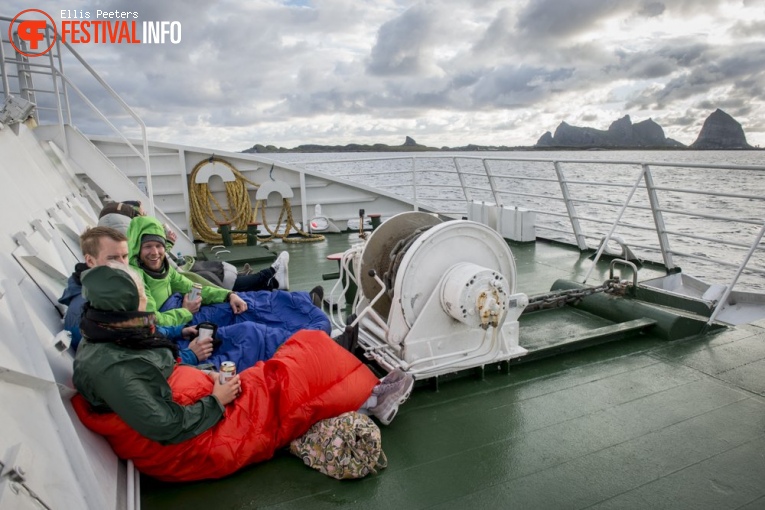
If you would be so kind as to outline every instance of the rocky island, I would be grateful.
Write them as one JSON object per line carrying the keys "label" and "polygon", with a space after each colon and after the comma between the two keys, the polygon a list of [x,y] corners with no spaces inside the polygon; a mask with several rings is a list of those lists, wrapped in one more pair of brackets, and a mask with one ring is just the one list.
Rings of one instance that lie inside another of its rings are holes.
{"label": "rocky island", "polygon": [[465,146],[436,148],[419,144],[408,135],[402,145],[373,144],[323,145],[310,144],[300,145],[292,149],[258,144],[241,152],[248,153],[267,153],[290,152],[316,153],[327,152],[393,152],[448,151],[492,151],[578,149],[747,149],[755,148],[748,144],[741,124],[718,108],[705,121],[696,141],[688,146],[665,136],[663,128],[650,118],[633,124],[628,114],[613,122],[607,130],[573,126],[562,121],[553,134],[548,131],[542,135],[534,146],[490,146],[469,144]]}
{"label": "rocky island", "polygon": [[753,147],[747,143],[743,128],[739,123],[724,111],[717,109],[706,120],[697,139],[690,147],[692,149],[752,149]]}
{"label": "rocky island", "polygon": [[556,128],[554,135],[549,132],[544,133],[537,142],[535,147],[540,148],[556,147],[561,148],[606,148],[623,149],[646,148],[680,148],[685,146],[681,143],[666,137],[662,127],[651,119],[633,124],[628,114],[611,124],[606,131],[588,127],[576,127],[563,122]]}
{"label": "rocky island", "polygon": [[[665,136],[663,129],[651,119],[634,124],[627,115],[611,123],[607,131],[586,127],[576,127],[563,122],[557,127],[554,135],[548,131],[540,137],[534,148],[598,148],[621,149],[641,149],[686,148],[684,144]],[[747,143],[743,128],[734,118],[718,108],[707,118],[697,139],[689,148],[694,149],[752,149],[753,147]]]}

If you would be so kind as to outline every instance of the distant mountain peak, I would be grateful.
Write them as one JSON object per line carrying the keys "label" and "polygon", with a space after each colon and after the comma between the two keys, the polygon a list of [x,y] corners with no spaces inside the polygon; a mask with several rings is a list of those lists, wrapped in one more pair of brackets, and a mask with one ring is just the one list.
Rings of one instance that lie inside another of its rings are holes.
{"label": "distant mountain peak", "polygon": [[635,148],[674,147],[683,146],[673,140],[667,139],[661,127],[651,119],[633,124],[629,115],[625,115],[612,123],[607,130],[601,130],[589,127],[582,127],[572,126],[563,120],[557,127],[554,136],[547,132],[537,141],[536,147],[572,147]]}
{"label": "distant mountain peak", "polygon": [[725,112],[718,108],[706,119],[696,140],[690,147],[694,149],[748,149],[753,148],[747,142],[742,125]]}
{"label": "distant mountain peak", "polygon": [[[646,120],[633,124],[629,115],[625,115],[612,123],[606,131],[588,127],[579,127],[570,125],[564,121],[559,124],[553,135],[548,131],[539,138],[535,147],[617,148],[656,148],[671,147],[675,148],[686,147],[681,143],[666,137],[662,127],[650,118]],[[728,114],[718,108],[705,121],[698,138],[690,147],[694,149],[751,149],[745,138],[744,131],[740,124]]]}

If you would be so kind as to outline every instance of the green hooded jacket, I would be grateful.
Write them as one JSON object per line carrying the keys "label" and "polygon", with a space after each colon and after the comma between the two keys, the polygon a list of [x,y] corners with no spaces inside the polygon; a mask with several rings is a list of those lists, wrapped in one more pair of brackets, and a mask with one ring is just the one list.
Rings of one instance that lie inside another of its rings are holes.
{"label": "green hooded jacket", "polygon": [[[143,270],[139,259],[142,236],[148,234],[158,235],[165,239],[164,227],[156,218],[147,216],[140,216],[132,219],[127,232],[129,248],[129,263],[141,274],[146,288],[147,300],[147,311],[156,312],[157,324],[161,326],[177,326],[187,324],[192,318],[191,312],[184,308],[179,308],[164,312],[157,311],[173,293],[187,294],[193,286],[193,282],[179,273],[165,261],[167,272],[163,278],[153,278]],[[226,302],[230,291],[215,286],[202,286],[202,303],[206,305]]]}
{"label": "green hooded jacket", "polygon": [[84,337],[75,356],[73,381],[74,385],[90,404],[100,411],[113,411],[138,433],[152,440],[167,444],[179,443],[202,433],[217,423],[224,416],[224,408],[214,396],[208,395],[191,405],[182,405],[175,402],[167,379],[172,373],[175,363],[170,350],[163,348],[138,350],[125,348],[111,343],[91,343]]}

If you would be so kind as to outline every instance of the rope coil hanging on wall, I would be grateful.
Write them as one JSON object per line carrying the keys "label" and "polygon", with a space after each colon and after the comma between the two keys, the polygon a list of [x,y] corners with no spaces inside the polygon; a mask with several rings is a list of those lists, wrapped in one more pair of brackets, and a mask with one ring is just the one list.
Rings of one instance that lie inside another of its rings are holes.
{"label": "rope coil hanging on wall", "polygon": [[[265,218],[266,200],[257,200],[253,209],[246,184],[251,185],[256,191],[261,185],[249,180],[231,164],[220,158],[214,156],[197,163],[190,175],[190,197],[191,223],[195,238],[210,244],[222,244],[222,236],[209,225],[230,221],[234,230],[245,231],[249,223],[256,221],[259,207],[261,211],[261,223],[270,234],[269,238],[259,238],[259,242],[266,242],[277,238],[286,243],[315,242],[325,240],[324,236],[305,232],[297,227],[293,219],[290,201],[284,197],[282,207],[275,230],[272,230]],[[233,173],[234,181],[224,181],[228,207],[223,207],[210,190],[207,182],[196,183],[196,176],[205,165],[218,163],[224,166]],[[234,244],[246,244],[246,234],[231,234]],[[277,233],[285,215],[286,219],[284,234]],[[289,238],[289,233],[294,230],[301,238]]]}

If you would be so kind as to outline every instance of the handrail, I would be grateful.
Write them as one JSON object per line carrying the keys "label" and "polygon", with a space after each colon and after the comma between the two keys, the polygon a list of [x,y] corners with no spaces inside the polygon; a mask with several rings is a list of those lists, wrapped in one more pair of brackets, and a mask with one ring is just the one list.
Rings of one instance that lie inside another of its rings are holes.
{"label": "handrail", "polygon": [[[52,90],[40,90],[40,92],[49,92],[56,96],[56,104],[57,122],[61,130],[62,138],[66,141],[65,123],[72,123],[68,92],[71,87],[78,95],[100,118],[144,163],[147,185],[148,204],[147,213],[155,214],[148,142],[145,124],[140,117],[119,95],[82,57],[69,43],[59,38],[54,41],[56,52],[51,51],[47,57],[47,65],[41,61],[33,63],[14,58],[6,58],[3,42],[0,42],[0,68],[2,68],[2,77],[3,91],[6,98],[12,94],[10,82],[6,69],[6,65],[13,64],[17,66],[33,67],[43,69],[34,73],[50,75],[52,83]],[[134,145],[122,131],[109,121],[107,117],[99,110],[63,71],[63,53],[62,48],[66,48],[100,85],[136,123],[140,130],[142,146],[142,152]],[[4,16],[0,16],[0,21],[7,22],[10,28],[15,19]],[[45,32],[46,41],[50,40],[52,27],[47,23]],[[65,142],[63,149],[67,154],[69,149]],[[59,78],[61,79],[63,87],[59,90]],[[53,109],[48,107],[42,107],[38,110]],[[58,60],[58,68],[55,61]],[[15,23],[21,22],[17,19]]]}
{"label": "handrail", "polygon": [[[750,228],[761,225],[761,217],[765,216],[765,165],[688,163],[665,161],[600,160],[504,155],[437,154],[426,152],[415,154],[376,155],[372,157],[353,157],[293,162],[304,167],[311,166],[330,175],[388,190],[411,201],[418,208],[457,218],[467,215],[468,203],[475,201],[522,207],[536,214],[538,235],[565,242],[574,242],[581,250],[590,249],[588,243],[604,237],[603,225],[609,225],[614,232],[626,229],[639,233],[637,241],[629,244],[648,252],[648,256],[660,255],[660,260],[669,271],[676,267],[676,258],[702,260],[721,268],[739,267],[713,251],[700,253],[692,247],[700,243],[738,250],[751,247],[754,253],[763,253],[765,246],[751,243]],[[704,187],[696,185],[694,181],[671,178],[679,170],[713,176],[710,170],[741,173],[757,185],[739,191],[732,183],[725,189],[715,186]],[[738,208],[738,212],[719,207],[709,208],[711,200],[742,204],[745,200],[753,203]],[[737,224],[736,229],[722,230],[711,236],[705,224]],[[620,208],[618,221],[604,220],[603,213],[610,208]],[[751,262],[741,271],[753,276],[764,271]],[[702,222],[700,227],[684,231],[685,222]],[[406,174],[416,169],[416,180],[408,180]],[[393,186],[389,184],[391,175],[403,184]],[[654,239],[646,238],[647,232],[654,232]],[[437,164],[425,164],[424,160],[434,160]],[[374,176],[380,176],[378,184],[373,181]],[[639,173],[646,178],[634,180]]]}

